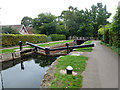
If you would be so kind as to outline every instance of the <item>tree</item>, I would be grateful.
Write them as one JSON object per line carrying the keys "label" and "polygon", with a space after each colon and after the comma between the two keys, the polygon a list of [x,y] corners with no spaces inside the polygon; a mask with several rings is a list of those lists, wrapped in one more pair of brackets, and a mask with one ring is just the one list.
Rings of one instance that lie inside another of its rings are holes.
{"label": "tree", "polygon": [[68,37],[70,35],[71,36],[75,36],[77,33],[78,27],[79,29],[78,16],[78,12],[77,8],[75,8],[71,6],[69,6],[69,10],[63,11],[62,12],[60,16],[63,21],[64,21],[65,29],[67,29],[68,33]]}
{"label": "tree", "polygon": [[111,16],[111,13],[108,13],[106,9],[106,5],[103,7],[102,3],[97,3],[97,6],[93,5],[92,5],[91,9],[93,9],[89,12],[91,12],[92,24],[94,28],[93,29],[93,36],[96,37],[97,37],[98,30],[100,27],[100,25],[105,25],[110,23],[106,20]]}
{"label": "tree", "polygon": [[23,24],[25,26],[31,26],[32,28],[33,24],[32,26],[33,22],[33,19],[30,17],[26,16],[22,18],[24,19],[21,20],[21,24]]}
{"label": "tree", "polygon": [[35,18],[33,22],[33,26],[35,30],[33,31],[36,33],[46,34],[47,35],[56,33],[56,16],[55,16],[50,13],[44,13],[46,14],[42,13],[38,15],[38,18]]}
{"label": "tree", "polygon": [[57,21],[56,30],[56,34],[62,34],[67,35],[67,29],[65,29],[64,22],[62,21]]}
{"label": "tree", "polygon": [[64,22],[64,25],[67,30],[68,28],[68,35],[73,36],[79,36],[86,37],[90,36],[97,37],[98,30],[100,26],[100,25],[104,25],[110,23],[106,20],[110,17],[111,13],[108,13],[106,9],[106,6],[103,7],[102,3],[97,3],[97,6],[93,5],[92,4],[91,10],[85,9],[86,10],[81,10],[79,11],[78,9],[71,6],[67,9],[69,10],[62,11],[61,16],[60,16]]}
{"label": "tree", "polygon": [[111,33],[113,33],[113,38],[112,36],[113,42],[113,46],[117,47],[118,49],[120,46],[120,6],[118,6],[115,16],[113,17],[112,28]]}
{"label": "tree", "polygon": [[91,23],[92,22],[91,18],[91,14],[89,10],[87,9],[86,8],[84,12],[82,9],[79,13],[80,13],[79,21],[80,20],[79,24],[78,35],[79,36],[84,37],[88,37],[92,36],[92,33],[93,27]]}

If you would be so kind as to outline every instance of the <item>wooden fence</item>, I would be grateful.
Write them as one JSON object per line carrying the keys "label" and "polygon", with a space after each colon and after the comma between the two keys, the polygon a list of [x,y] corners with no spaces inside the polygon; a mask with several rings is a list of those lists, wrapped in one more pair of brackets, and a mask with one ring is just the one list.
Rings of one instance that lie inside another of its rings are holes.
{"label": "wooden fence", "polygon": [[71,36],[67,39],[72,40],[84,40],[88,39],[93,40],[97,40],[97,37],[81,37]]}

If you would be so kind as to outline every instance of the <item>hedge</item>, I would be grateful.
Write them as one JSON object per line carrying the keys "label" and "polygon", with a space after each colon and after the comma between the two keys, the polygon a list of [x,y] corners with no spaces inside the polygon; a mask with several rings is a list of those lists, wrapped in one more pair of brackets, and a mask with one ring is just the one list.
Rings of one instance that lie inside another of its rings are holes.
{"label": "hedge", "polygon": [[34,44],[38,43],[42,43],[47,41],[47,36],[43,34],[39,34],[27,35],[13,34],[2,34],[2,46],[4,47],[15,46],[19,45],[19,41],[22,41],[23,43],[27,42],[36,43]]}
{"label": "hedge", "polygon": [[[117,30],[116,31],[113,29],[113,25],[111,24],[109,24],[104,26],[98,30],[99,38],[105,43],[109,44],[110,46],[114,46],[118,48],[119,46],[119,40],[118,35],[119,37],[118,33],[119,34]],[[100,36],[101,36],[101,37],[100,38]]]}
{"label": "hedge", "polygon": [[66,38],[66,36],[65,35],[57,34],[53,34],[49,35],[51,37],[52,41],[54,41],[65,40]]}
{"label": "hedge", "polygon": [[119,42],[120,38],[119,35],[120,37],[120,6],[119,8],[118,6],[117,11],[114,17],[113,18],[113,22],[110,24],[104,26],[98,30],[98,35],[101,40],[105,43],[109,44],[111,46],[115,46],[113,47],[119,48],[120,46],[120,40]]}

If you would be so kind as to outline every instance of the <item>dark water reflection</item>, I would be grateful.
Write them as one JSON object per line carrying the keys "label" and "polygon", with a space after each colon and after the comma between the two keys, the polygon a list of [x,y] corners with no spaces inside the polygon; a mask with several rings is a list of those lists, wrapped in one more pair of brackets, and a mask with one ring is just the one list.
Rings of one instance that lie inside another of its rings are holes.
{"label": "dark water reflection", "polygon": [[26,57],[22,58],[22,61],[21,59],[13,61],[5,62],[2,64],[3,69],[2,72],[3,84],[4,88],[40,88],[40,84],[44,76],[45,72],[49,67],[51,64],[56,58],[57,57],[47,57],[35,54],[31,55],[30,57]]}

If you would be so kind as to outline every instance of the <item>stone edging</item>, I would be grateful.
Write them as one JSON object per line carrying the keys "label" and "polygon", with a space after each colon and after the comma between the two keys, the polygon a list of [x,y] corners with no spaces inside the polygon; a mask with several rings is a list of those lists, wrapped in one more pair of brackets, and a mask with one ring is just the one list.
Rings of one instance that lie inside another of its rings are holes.
{"label": "stone edging", "polygon": [[[23,56],[26,55],[33,53],[34,53],[33,49],[29,48],[25,48],[21,51],[18,50],[17,52],[4,54],[0,54],[0,62],[2,62],[16,59],[21,58],[20,52],[23,52]],[[61,51],[56,51],[58,52],[52,51],[54,52],[49,55],[50,56],[56,56],[65,55],[65,51],[63,50]],[[58,44],[50,46],[48,47],[50,48],[63,47],[65,47],[65,43],[61,44]],[[42,55],[46,55],[45,52],[38,51],[37,53]],[[74,44],[72,41],[71,42],[67,42],[72,45],[73,44]],[[31,51],[28,53],[24,53],[27,51]]]}
{"label": "stone edging", "polygon": [[46,72],[42,80],[41,85],[40,83],[41,88],[49,88],[50,86],[51,81],[55,79],[54,75],[56,68],[56,63],[57,65],[59,58],[62,56],[59,57],[54,61]]}

